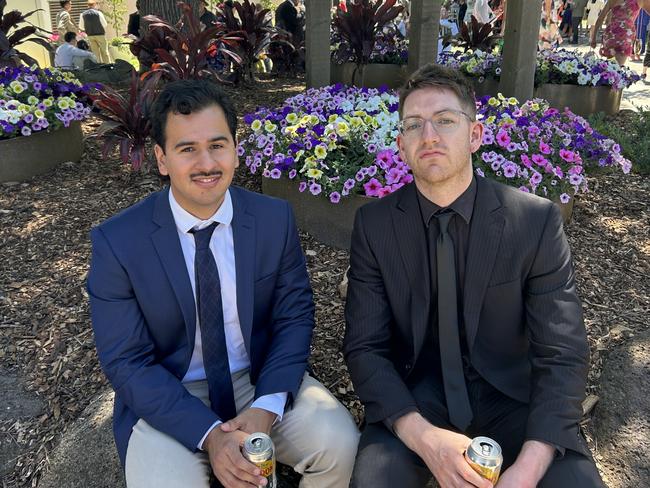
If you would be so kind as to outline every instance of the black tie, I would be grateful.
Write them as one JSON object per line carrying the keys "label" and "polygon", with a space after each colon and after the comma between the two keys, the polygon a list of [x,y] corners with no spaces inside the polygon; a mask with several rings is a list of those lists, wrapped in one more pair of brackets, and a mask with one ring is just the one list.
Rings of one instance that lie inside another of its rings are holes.
{"label": "black tie", "polygon": [[459,334],[456,281],[455,254],[453,241],[448,231],[449,221],[454,214],[450,211],[436,215],[440,228],[436,249],[437,256],[438,323],[440,352],[444,386],[450,422],[463,432],[469,425],[473,416],[465,382],[462,363]]}
{"label": "black tie", "polygon": [[209,397],[212,409],[219,417],[224,422],[236,417],[236,411],[225,337],[223,311],[220,281],[217,266],[209,245],[212,234],[218,224],[214,223],[203,229],[190,231],[194,236],[196,248],[195,261],[196,292],[202,345],[203,361],[208,383]]}

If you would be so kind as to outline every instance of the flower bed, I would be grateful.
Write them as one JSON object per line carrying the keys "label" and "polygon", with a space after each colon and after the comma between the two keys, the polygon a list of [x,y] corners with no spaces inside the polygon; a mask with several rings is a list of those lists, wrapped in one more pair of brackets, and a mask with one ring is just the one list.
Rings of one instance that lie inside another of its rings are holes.
{"label": "flower bed", "polygon": [[[262,108],[244,118],[251,131],[237,149],[252,173],[261,172],[264,178],[278,179],[285,177],[299,182],[299,191],[327,197],[332,204],[352,193],[381,198],[413,180],[410,168],[400,159],[395,142],[398,131],[398,99],[395,92],[384,90],[351,88],[340,85],[317,88],[288,99],[277,109]],[[563,112],[550,108],[543,100],[532,100],[520,106],[516,100],[500,97],[486,97],[477,102],[478,116],[486,126],[483,145],[474,158],[477,174],[493,178],[526,191],[565,202],[587,189],[586,174],[590,166],[618,166],[626,174],[632,164],[620,154],[620,146],[593,130],[585,119],[570,112]]]}
{"label": "flower bed", "polygon": [[55,69],[17,68],[10,67],[0,69],[0,164],[0,181],[19,181],[47,171],[64,161],[79,161],[82,153],[82,132],[79,122],[87,118],[92,110],[86,96],[92,87],[80,83],[73,74]]}
{"label": "flower bed", "polygon": [[[628,87],[640,80],[640,76],[632,70],[618,65],[615,61],[599,58],[592,54],[585,55],[573,51],[561,50],[548,50],[538,52],[535,79],[535,85],[547,84],[565,84],[589,87],[609,87],[615,90],[620,90]],[[480,83],[486,79],[500,79],[502,56],[496,53],[487,53],[479,50],[464,52],[456,51],[441,53],[438,63],[458,69],[469,77],[474,78]]]}
{"label": "flower bed", "polygon": [[0,140],[31,135],[36,132],[45,131],[53,131],[62,127],[69,127],[72,121],[82,121],[90,115],[91,107],[85,96],[92,87],[80,83],[72,73],[53,69],[28,68],[24,67],[16,68],[9,67],[0,69]]}

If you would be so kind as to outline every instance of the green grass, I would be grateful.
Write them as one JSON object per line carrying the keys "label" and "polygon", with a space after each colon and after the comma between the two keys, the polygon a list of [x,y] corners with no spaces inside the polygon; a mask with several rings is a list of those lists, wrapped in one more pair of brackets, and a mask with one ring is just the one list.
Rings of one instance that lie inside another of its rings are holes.
{"label": "green grass", "polygon": [[621,146],[622,154],[632,162],[632,171],[646,175],[650,174],[650,109],[644,107],[635,112],[626,111],[614,116],[606,116],[601,113],[592,115],[589,119],[591,126],[597,131],[616,141]]}

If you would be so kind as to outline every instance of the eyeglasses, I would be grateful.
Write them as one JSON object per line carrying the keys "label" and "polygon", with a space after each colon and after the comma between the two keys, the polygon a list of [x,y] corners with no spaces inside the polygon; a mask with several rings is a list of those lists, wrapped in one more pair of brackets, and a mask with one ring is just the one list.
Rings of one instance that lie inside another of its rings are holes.
{"label": "eyeglasses", "polygon": [[448,134],[454,132],[459,126],[461,118],[464,115],[471,123],[474,119],[471,116],[459,110],[447,110],[436,113],[431,119],[425,119],[417,116],[404,118],[399,124],[400,131],[404,136],[411,137],[417,137],[421,136],[427,121],[431,122],[433,129],[439,134]]}

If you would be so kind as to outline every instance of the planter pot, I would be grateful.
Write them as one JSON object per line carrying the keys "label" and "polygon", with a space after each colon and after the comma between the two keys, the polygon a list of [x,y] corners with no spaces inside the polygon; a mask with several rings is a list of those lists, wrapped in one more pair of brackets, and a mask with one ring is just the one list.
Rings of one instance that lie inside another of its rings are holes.
{"label": "planter pot", "polygon": [[385,85],[391,88],[398,88],[403,84],[407,77],[407,65],[385,64],[379,64],[357,65],[353,63],[346,63],[339,65],[331,63],[331,83],[342,83],[346,85],[370,88],[378,88]]}
{"label": "planter pot", "polygon": [[491,78],[487,78],[481,83],[479,83],[477,78],[472,79],[474,87],[476,100],[486,96],[496,96],[499,91],[499,81],[495,79]]}
{"label": "planter pot", "polygon": [[573,112],[584,117],[594,113],[601,112],[611,115],[618,113],[620,106],[622,95],[622,90],[614,90],[609,87],[602,86],[594,87],[583,86],[564,84],[541,84],[535,90],[535,97],[548,100],[550,106],[557,108],[562,110],[567,107]]}
{"label": "planter pot", "polygon": [[551,200],[559,207],[562,217],[563,221],[565,225],[569,223],[572,217],[573,209],[574,208],[575,196],[569,200],[569,203],[562,203],[557,199]]}
{"label": "planter pot", "polygon": [[69,161],[77,162],[81,159],[83,148],[83,137],[80,122],[73,122],[69,127],[50,132],[38,132],[28,136],[22,136],[0,141],[0,182],[9,181],[22,181],[49,171],[61,163]]}
{"label": "planter pot", "polygon": [[289,201],[293,207],[298,227],[323,243],[341,249],[349,249],[351,235],[354,219],[357,209],[374,199],[359,195],[352,195],[342,198],[338,204],[333,204],[323,195],[314,196],[307,190],[302,193],[298,191],[299,182],[295,180],[262,178],[262,189],[263,193]]}

